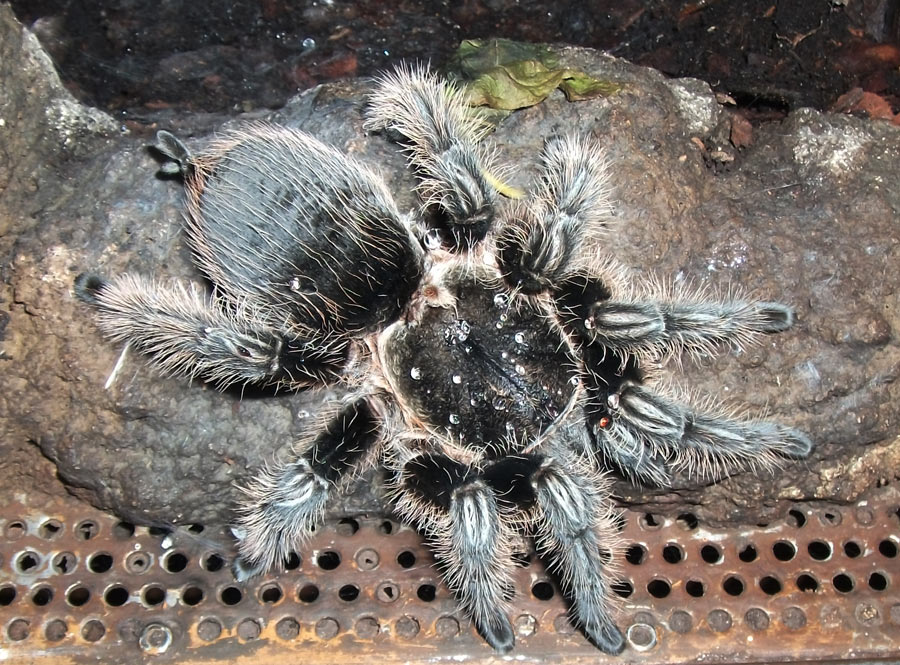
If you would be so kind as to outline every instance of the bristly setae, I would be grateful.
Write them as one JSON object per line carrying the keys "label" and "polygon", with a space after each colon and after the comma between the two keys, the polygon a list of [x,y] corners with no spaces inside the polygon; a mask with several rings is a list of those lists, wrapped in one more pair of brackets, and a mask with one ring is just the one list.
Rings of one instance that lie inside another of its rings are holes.
{"label": "bristly setae", "polygon": [[198,377],[218,384],[251,383],[303,388],[340,383],[346,394],[289,457],[263,471],[244,491],[234,528],[240,552],[233,570],[240,580],[280,567],[320,521],[331,497],[368,464],[383,464],[390,472],[393,509],[423,532],[441,564],[447,582],[486,640],[501,653],[513,648],[515,639],[509,616],[514,540],[523,530],[534,536],[538,551],[557,572],[576,622],[597,648],[619,654],[625,642],[615,622],[611,590],[619,548],[607,473],[614,470],[637,482],[665,485],[676,471],[713,479],[742,468],[771,468],[784,458],[805,458],[813,447],[806,435],[783,425],[728,414],[718,407],[677,398],[655,380],[655,368],[671,356],[742,344],[790,327],[794,315],[786,305],[685,293],[653,284],[631,284],[627,271],[597,249],[611,233],[610,168],[597,139],[572,135],[547,143],[532,196],[507,205],[498,193],[495,158],[483,142],[485,128],[450,84],[423,68],[401,68],[381,79],[371,97],[365,126],[400,142],[418,179],[423,211],[411,218],[400,213],[383,181],[362,163],[296,129],[256,124],[228,133],[196,158],[171,134],[160,133],[160,145],[184,175],[188,192],[187,233],[197,264],[215,288],[210,295],[194,285],[124,275],[107,281],[88,274],[77,279],[76,292],[95,307],[102,332],[145,353],[165,372]]}

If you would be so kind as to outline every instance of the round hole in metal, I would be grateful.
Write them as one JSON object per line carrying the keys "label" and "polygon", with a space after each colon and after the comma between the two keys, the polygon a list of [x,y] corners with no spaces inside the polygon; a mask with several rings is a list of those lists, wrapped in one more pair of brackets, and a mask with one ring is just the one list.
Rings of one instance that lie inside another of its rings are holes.
{"label": "round hole in metal", "polygon": [[78,540],[86,541],[92,539],[98,535],[99,531],[99,527],[98,523],[92,520],[83,520],[76,525],[74,530],[75,536]]}
{"label": "round hole in metal", "polygon": [[658,529],[662,526],[663,522],[662,518],[652,513],[647,512],[642,515],[639,520],[639,525],[646,530],[654,530]]}
{"label": "round hole in metal", "polygon": [[787,541],[777,541],[773,546],[773,554],[778,561],[786,562],[792,560],[796,554],[796,547],[791,543]]}
{"label": "round hole in metal", "polygon": [[881,555],[888,558],[895,558],[898,554],[898,545],[893,540],[887,539],[883,539],[879,544],[878,548]]}
{"label": "round hole in metal", "polygon": [[788,512],[787,523],[791,526],[798,528],[803,527],[806,523],[807,519],[805,514],[801,511],[796,509],[793,509]]}
{"label": "round hole in metal", "polygon": [[56,538],[63,532],[63,526],[60,521],[53,519],[49,519],[42,523],[39,529],[39,533],[40,537],[47,540],[51,540]]}
{"label": "round hole in metal", "polygon": [[775,576],[764,576],[759,581],[759,587],[766,595],[776,595],[782,591],[782,583]]}
{"label": "round hole in metal", "polygon": [[358,597],[360,592],[358,587],[352,584],[342,585],[338,592],[338,595],[340,599],[346,602],[350,602],[355,601]]}
{"label": "round hole in metal", "polygon": [[167,554],[163,561],[163,567],[167,572],[174,573],[178,573],[182,571],[187,567],[189,560],[187,556],[180,552],[175,551]]}
{"label": "round hole in metal", "polygon": [[205,597],[205,593],[202,588],[195,586],[188,586],[183,591],[181,595],[181,599],[184,604],[190,606],[195,606],[202,602]]}
{"label": "round hole in metal", "polygon": [[80,607],[86,604],[90,600],[91,594],[88,588],[77,584],[69,589],[66,594],[66,599],[68,604],[74,607]]}
{"label": "round hole in metal", "polygon": [[808,573],[803,573],[797,577],[796,583],[799,590],[803,592],[814,592],[818,590],[819,586],[818,580],[812,575]]}
{"label": "round hole in metal", "polygon": [[112,533],[115,538],[119,540],[126,540],[134,536],[135,530],[135,525],[125,521],[119,521],[112,527]]}
{"label": "round hole in metal", "polygon": [[833,577],[832,582],[835,589],[841,593],[848,593],[854,590],[855,584],[852,577],[845,573],[839,573]]}
{"label": "round hole in metal", "polygon": [[738,554],[739,558],[742,562],[749,563],[754,561],[757,559],[758,553],[756,547],[752,544],[748,544],[740,550]]}
{"label": "round hole in metal", "polygon": [[233,606],[239,604],[243,598],[243,592],[239,587],[233,586],[227,586],[222,588],[219,594],[219,598],[222,603],[228,606]]}
{"label": "round hole in metal", "polygon": [[862,549],[860,545],[856,542],[851,540],[844,543],[843,548],[844,554],[849,558],[856,558],[862,555]]}
{"label": "round hole in metal", "polygon": [[618,580],[611,585],[612,591],[617,595],[623,598],[627,598],[634,594],[634,586],[629,580]]}
{"label": "round hole in metal", "polygon": [[707,563],[712,564],[716,564],[722,561],[723,558],[722,553],[717,546],[710,544],[706,544],[700,548],[701,558]]}
{"label": "round hole in metal", "polygon": [[638,544],[633,544],[626,549],[625,557],[627,562],[633,565],[638,565],[642,564],[647,552],[643,546]]}
{"label": "round hole in metal", "polygon": [[436,587],[431,584],[421,584],[417,589],[417,597],[421,600],[425,602],[431,602],[435,599],[436,595]]}
{"label": "round hole in metal", "polygon": [[82,627],[81,634],[84,639],[89,642],[96,642],[103,638],[106,632],[106,627],[100,620],[93,619],[86,622]]}
{"label": "round hole in metal", "polygon": [[829,559],[832,554],[832,548],[830,544],[824,541],[818,540],[814,540],[809,543],[807,549],[811,558],[818,561],[824,561]]}
{"label": "round hole in metal", "polygon": [[12,520],[6,526],[3,533],[8,540],[16,540],[27,534],[27,527],[24,521]]}
{"label": "round hole in metal", "polygon": [[341,561],[340,555],[336,552],[331,550],[320,553],[316,559],[316,563],[322,570],[334,570],[340,565]]}
{"label": "round hole in metal", "polygon": [[412,551],[404,550],[398,554],[397,559],[398,564],[403,568],[408,569],[413,567],[416,561],[415,555]]}
{"label": "round hole in metal", "polygon": [[25,619],[18,618],[9,623],[7,630],[7,634],[10,640],[15,641],[20,641],[24,640],[29,636],[30,630],[30,622]]}
{"label": "round hole in metal", "polygon": [[141,593],[141,598],[145,606],[151,607],[159,605],[165,601],[166,593],[165,589],[163,587],[156,585],[151,585],[144,588]]}
{"label": "round hole in metal", "polygon": [[551,599],[554,595],[554,591],[553,587],[549,582],[543,581],[539,581],[534,584],[531,589],[532,595],[539,600],[546,601]]}
{"label": "round hole in metal", "polygon": [[724,578],[722,585],[723,590],[730,596],[740,596],[744,591],[745,586],[743,580],[736,576],[732,575]]}
{"label": "round hole in metal", "polygon": [[0,606],[9,606],[16,599],[16,590],[14,586],[8,584],[0,586]]}
{"label": "round hole in metal", "polygon": [[53,557],[52,564],[53,570],[60,574],[67,574],[74,570],[77,560],[74,554],[70,552],[60,552]]}
{"label": "round hole in metal", "polygon": [[360,526],[357,520],[350,518],[343,518],[336,524],[336,530],[338,534],[344,537],[349,537],[355,535],[359,530]]}
{"label": "round hole in metal", "polygon": [[699,519],[692,513],[682,513],[676,517],[676,524],[689,531],[697,529],[699,525]]}
{"label": "round hole in metal", "polygon": [[283,596],[283,590],[276,584],[272,583],[263,586],[259,592],[259,598],[262,603],[269,604],[274,604],[281,600]]}
{"label": "round hole in metal", "polygon": [[103,598],[106,604],[113,607],[119,607],[125,604],[129,600],[130,595],[127,589],[120,585],[113,585],[105,590]]}
{"label": "round hole in metal", "polygon": [[301,564],[301,559],[298,553],[291,551],[288,555],[284,561],[284,568],[287,570],[295,570],[299,568]]}
{"label": "round hole in metal", "polygon": [[311,603],[317,600],[320,594],[318,587],[313,584],[307,584],[302,586],[298,592],[298,596],[299,600],[305,603]]}
{"label": "round hole in metal", "polygon": [[31,596],[32,603],[37,606],[45,606],[51,602],[54,594],[52,588],[45,586],[35,588]]}
{"label": "round hole in metal", "polygon": [[139,575],[144,573],[152,566],[152,559],[149,553],[141,551],[135,551],[127,554],[125,561],[125,567],[128,572]]}
{"label": "round hole in metal", "polygon": [[671,592],[671,585],[667,580],[659,579],[653,579],[647,585],[647,590],[650,595],[656,598],[666,598]]}
{"label": "round hole in metal", "polygon": [[210,572],[216,572],[222,569],[225,565],[225,561],[223,557],[217,553],[207,553],[201,560],[201,566],[206,570]]}
{"label": "round hole in metal", "polygon": [[674,564],[681,562],[683,560],[684,556],[682,549],[677,544],[668,544],[663,549],[663,559],[669,563]]}
{"label": "round hole in metal", "polygon": [[40,555],[32,551],[26,551],[19,555],[16,560],[16,570],[24,574],[34,574],[40,563]]}
{"label": "round hole in metal", "polygon": [[88,569],[92,572],[97,573],[104,573],[109,571],[113,565],[113,558],[108,552],[99,552],[88,557],[87,562]]}
{"label": "round hole in metal", "polygon": [[692,597],[697,598],[703,597],[705,593],[705,586],[703,582],[696,580],[688,580],[685,584],[685,592]]}
{"label": "round hole in metal", "polygon": [[58,619],[53,619],[46,624],[44,632],[45,638],[50,642],[57,642],[63,639],[66,635],[68,631],[68,627],[65,621]]}
{"label": "round hole in metal", "polygon": [[871,574],[868,579],[868,584],[870,588],[876,591],[883,591],[887,589],[888,585],[888,578],[884,573],[877,571]]}

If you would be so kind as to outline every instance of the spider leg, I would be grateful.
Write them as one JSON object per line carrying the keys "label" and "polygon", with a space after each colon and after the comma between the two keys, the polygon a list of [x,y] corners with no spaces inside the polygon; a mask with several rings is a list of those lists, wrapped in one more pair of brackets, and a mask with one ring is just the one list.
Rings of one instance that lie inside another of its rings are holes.
{"label": "spider leg", "polygon": [[696,353],[710,353],[717,344],[732,343],[739,345],[752,340],[757,334],[781,332],[792,326],[794,318],[793,311],[787,306],[773,302],[749,302],[737,299],[724,302],[700,299],[677,301],[634,301],[609,299],[591,305],[583,322],[586,336],[596,343],[619,350],[636,353],[647,352],[672,355],[685,351]]}
{"label": "spider leg", "polygon": [[611,276],[590,275],[582,269],[566,276],[555,285],[554,292],[561,318],[572,333],[580,339],[623,354],[633,353],[660,356],[676,355],[684,351],[697,354],[713,352],[717,344],[730,343],[738,346],[751,341],[759,334],[782,332],[791,327],[794,321],[793,309],[776,302],[751,301],[735,298],[719,301],[698,294],[675,298],[666,295],[650,300],[616,297]]}
{"label": "spider leg", "polygon": [[547,143],[542,155],[541,179],[535,196],[526,203],[513,208],[505,217],[496,241],[498,262],[507,284],[527,294],[537,294],[548,290],[574,269],[573,265],[603,233],[612,214],[607,160],[599,143],[588,138],[568,136]]}
{"label": "spider leg", "polygon": [[801,459],[808,457],[813,447],[808,437],[800,431],[781,425],[756,419],[739,419],[714,410],[696,410],[678,403],[646,386],[625,380],[617,389],[610,403],[610,417],[592,427],[602,449],[625,450],[627,455],[638,457],[646,454],[652,460],[665,459],[669,468],[703,478],[715,479],[739,469],[776,467],[782,458]]}
{"label": "spider leg", "polygon": [[322,335],[301,336],[297,332],[283,331],[270,324],[264,316],[246,303],[234,303],[216,295],[208,296],[196,286],[175,281],[165,283],[130,274],[123,275],[108,281],[95,275],[83,274],[76,278],[75,291],[79,298],[94,306],[101,331],[111,339],[125,342],[149,356],[164,373],[201,377],[223,388],[234,383],[257,383],[303,387],[333,382],[339,379],[348,361],[349,345],[344,339]]}
{"label": "spider leg", "polygon": [[497,651],[505,653],[514,646],[515,636],[507,614],[507,592],[513,588],[510,538],[512,534],[510,522],[501,515],[501,506],[493,489],[477,470],[442,454],[424,453],[413,457],[404,463],[395,487],[395,499],[398,510],[408,519],[418,524],[429,540],[445,572],[445,578],[485,640]]}
{"label": "spider leg", "polygon": [[280,569],[290,553],[304,542],[321,520],[326,504],[334,488],[360,470],[371,457],[381,438],[378,418],[365,397],[344,406],[294,459],[265,470],[244,489],[245,499],[240,503],[234,533],[238,539],[239,557],[234,563],[234,572],[237,579],[244,580],[271,569]]}
{"label": "spider leg", "polygon": [[469,248],[484,238],[492,223],[497,197],[492,154],[480,143],[490,128],[466,104],[464,95],[453,85],[422,66],[402,66],[381,78],[370,97],[365,128],[374,131],[384,130],[391,138],[403,143],[410,165],[420,180],[419,193],[426,207],[435,207],[444,219],[438,220],[454,248]]}
{"label": "spider leg", "polygon": [[613,604],[609,578],[610,565],[614,560],[613,552],[621,545],[616,533],[614,516],[609,499],[609,487],[605,480],[591,472],[589,462],[567,454],[568,459],[545,458],[531,480],[535,492],[538,524],[537,546],[547,554],[558,571],[564,590],[573,603],[572,610],[575,618],[591,641],[606,653],[619,654],[624,648],[624,638],[611,616],[610,609]]}

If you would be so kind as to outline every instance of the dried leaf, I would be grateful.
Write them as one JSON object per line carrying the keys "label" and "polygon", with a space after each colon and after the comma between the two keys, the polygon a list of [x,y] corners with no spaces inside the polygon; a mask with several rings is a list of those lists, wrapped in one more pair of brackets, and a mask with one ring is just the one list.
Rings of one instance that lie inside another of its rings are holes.
{"label": "dried leaf", "polygon": [[466,84],[470,103],[495,109],[513,110],[534,105],[542,101],[556,88],[561,88],[570,101],[574,101],[612,94],[620,89],[619,84],[598,80],[580,71],[559,67],[559,57],[547,46],[502,39],[466,40],[461,43],[451,63],[451,70],[459,74]]}

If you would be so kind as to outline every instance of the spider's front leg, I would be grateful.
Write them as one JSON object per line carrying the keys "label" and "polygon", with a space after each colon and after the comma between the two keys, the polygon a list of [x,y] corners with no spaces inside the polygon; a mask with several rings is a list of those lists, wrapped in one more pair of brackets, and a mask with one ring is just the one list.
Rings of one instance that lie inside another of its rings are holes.
{"label": "spider's front leg", "polygon": [[546,292],[571,272],[591,247],[597,248],[597,241],[605,231],[612,212],[607,161],[599,144],[588,138],[567,136],[548,142],[541,156],[542,168],[537,192],[532,199],[505,214],[496,241],[498,263],[505,279],[511,288],[530,295]]}
{"label": "spider's front leg", "polygon": [[383,131],[403,144],[410,164],[420,181],[418,189],[425,207],[434,207],[439,214],[438,229],[445,234],[444,240],[457,249],[468,249],[484,238],[492,224],[497,197],[495,186],[501,186],[494,174],[494,158],[481,142],[490,127],[476,116],[477,112],[466,105],[464,96],[455,86],[421,66],[402,66],[379,80],[377,87],[370,97],[365,127],[373,131]]}
{"label": "spider's front leg", "polygon": [[239,542],[239,557],[233,565],[236,578],[243,580],[272,569],[280,569],[291,553],[305,541],[322,518],[327,501],[336,487],[356,474],[372,458],[381,441],[380,420],[367,398],[360,398],[344,406],[306,446],[300,446],[295,458],[265,470],[244,490],[245,498],[240,502],[236,524],[233,530]]}
{"label": "spider's front leg", "polygon": [[439,453],[425,453],[413,456],[402,464],[394,489],[397,508],[403,516],[420,527],[428,538],[440,562],[444,567],[447,582],[473,620],[479,632],[492,647],[503,654],[514,646],[515,636],[507,614],[508,607],[507,596],[513,588],[511,550],[512,529],[509,520],[503,517],[497,496],[486,480],[472,467]]}
{"label": "spider's front leg", "polygon": [[331,383],[339,379],[348,361],[349,343],[338,337],[319,334],[300,335],[297,330],[282,330],[272,324],[262,312],[243,301],[233,302],[220,296],[208,296],[194,284],[185,285],[178,281],[161,282],[128,273],[107,281],[95,275],[82,274],[75,281],[76,296],[96,308],[98,325],[105,336],[116,341],[122,341],[145,354],[165,373],[200,377],[223,388],[234,383],[286,385],[295,388]]}

